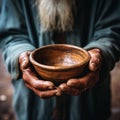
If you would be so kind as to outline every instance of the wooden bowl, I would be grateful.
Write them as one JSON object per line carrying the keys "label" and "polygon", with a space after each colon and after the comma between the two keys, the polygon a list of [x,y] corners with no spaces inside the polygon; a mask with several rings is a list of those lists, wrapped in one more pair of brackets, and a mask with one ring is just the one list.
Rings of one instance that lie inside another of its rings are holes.
{"label": "wooden bowl", "polygon": [[65,82],[69,79],[71,78],[75,78],[81,75],[83,71],[88,63],[90,59],[90,57],[87,51],[79,47],[71,45],[65,44],[54,44],[50,45],[44,46],[34,50],[30,55],[30,61],[34,67],[36,71],[43,79],[55,82],[62,83],[60,82]]}

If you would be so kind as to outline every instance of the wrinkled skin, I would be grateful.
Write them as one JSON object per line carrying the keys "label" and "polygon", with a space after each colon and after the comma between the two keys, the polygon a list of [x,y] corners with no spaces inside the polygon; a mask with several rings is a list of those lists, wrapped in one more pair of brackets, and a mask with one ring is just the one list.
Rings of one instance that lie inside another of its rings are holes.
{"label": "wrinkled skin", "polygon": [[99,73],[102,61],[101,57],[101,53],[99,49],[92,49],[88,51],[91,57],[89,64],[89,72],[84,76],[80,78],[76,78],[70,79],[66,82],[68,83],[64,83],[60,84],[57,88],[52,82],[43,80],[39,78],[38,77],[30,63],[29,59],[30,51],[25,52],[20,55],[19,59],[20,69],[22,73],[22,77],[25,83],[26,87],[27,87],[33,91],[36,94],[42,98],[48,98],[54,96],[59,96],[65,93],[72,95],[78,95],[80,94],[87,89],[91,88],[98,82],[99,78]]}

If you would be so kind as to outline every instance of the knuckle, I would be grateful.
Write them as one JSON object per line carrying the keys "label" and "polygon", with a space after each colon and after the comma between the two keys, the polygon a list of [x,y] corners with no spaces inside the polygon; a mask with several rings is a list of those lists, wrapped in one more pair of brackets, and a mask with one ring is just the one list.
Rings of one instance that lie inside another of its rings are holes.
{"label": "knuckle", "polygon": [[101,53],[101,50],[97,48],[95,48],[94,51],[96,53]]}
{"label": "knuckle", "polygon": [[22,77],[25,81],[26,80],[29,78],[26,70],[25,70],[23,71],[22,72]]}
{"label": "knuckle", "polygon": [[42,92],[40,92],[39,95],[41,98],[46,98],[46,95]]}
{"label": "knuckle", "polygon": [[25,61],[22,62],[21,67],[24,68],[26,67],[27,63],[26,59]]}
{"label": "knuckle", "polygon": [[60,87],[64,89],[65,87],[66,89],[66,84],[64,82]]}
{"label": "knuckle", "polygon": [[37,84],[34,80],[34,82],[32,82],[32,86],[35,88],[37,88]]}

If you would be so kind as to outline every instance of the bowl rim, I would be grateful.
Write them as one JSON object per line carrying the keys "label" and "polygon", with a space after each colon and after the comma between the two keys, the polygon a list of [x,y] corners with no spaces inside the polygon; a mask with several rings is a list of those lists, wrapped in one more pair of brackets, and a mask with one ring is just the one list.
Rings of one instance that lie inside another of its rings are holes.
{"label": "bowl rim", "polygon": [[[33,65],[34,67],[34,64],[40,67],[42,67],[42,69],[53,70],[53,71],[56,70],[54,71],[59,70],[65,70],[70,69],[77,68],[85,64],[84,63],[88,64],[86,63],[88,63],[90,59],[90,54],[87,52],[88,51],[78,46],[67,44],[48,44],[50,45],[45,45],[38,48],[37,48],[30,53],[29,59],[30,61]],[[59,66],[51,66],[42,64],[35,61],[32,56],[33,56],[33,54],[37,51],[39,51],[39,49],[48,48],[46,47],[51,47],[51,46],[55,47],[56,46],[63,46],[67,47],[65,46],[70,47],[83,51],[81,52],[85,52],[83,53],[87,56],[86,57],[85,61],[83,61],[78,64],[77,64],[70,66],[63,66],[65,67],[61,66],[63,67]]]}

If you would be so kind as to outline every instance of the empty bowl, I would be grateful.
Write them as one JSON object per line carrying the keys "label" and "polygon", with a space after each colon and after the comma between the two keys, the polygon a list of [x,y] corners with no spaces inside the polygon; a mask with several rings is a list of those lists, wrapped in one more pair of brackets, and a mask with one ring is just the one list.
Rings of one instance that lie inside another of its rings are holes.
{"label": "empty bowl", "polygon": [[71,45],[65,44],[51,44],[53,45],[49,45],[43,46],[39,48],[34,50],[30,55],[30,61],[34,67],[36,71],[43,79],[59,83],[64,82],[71,78],[75,78],[80,76],[86,68],[90,59],[90,57],[89,53],[85,50],[79,47]]}

